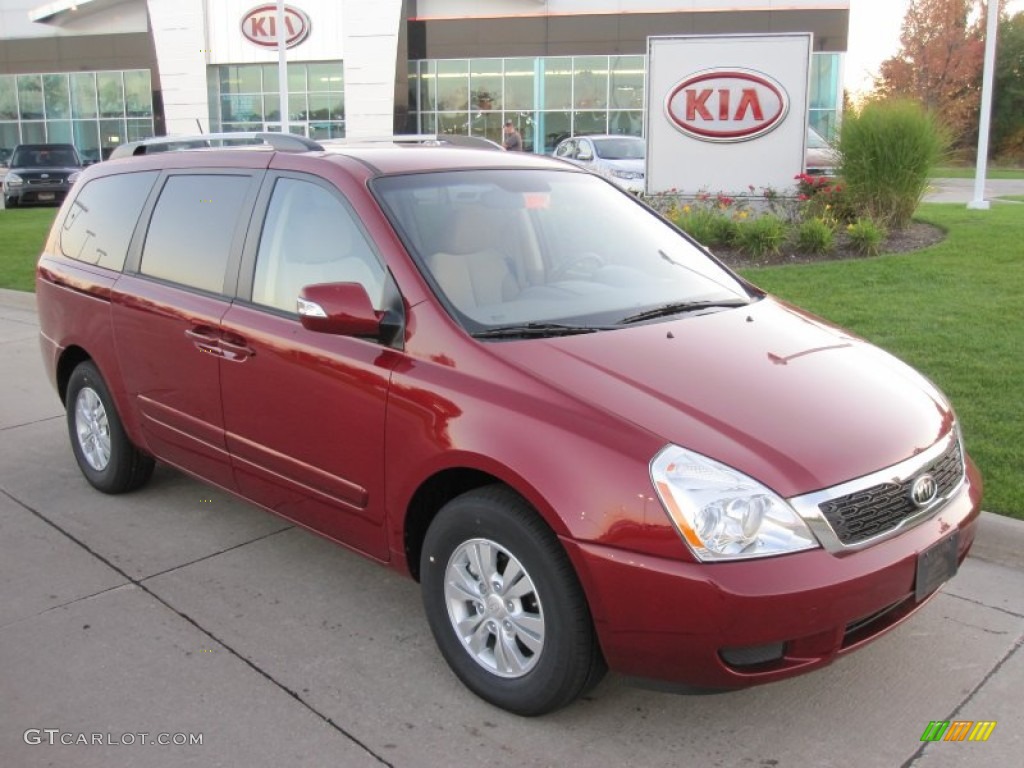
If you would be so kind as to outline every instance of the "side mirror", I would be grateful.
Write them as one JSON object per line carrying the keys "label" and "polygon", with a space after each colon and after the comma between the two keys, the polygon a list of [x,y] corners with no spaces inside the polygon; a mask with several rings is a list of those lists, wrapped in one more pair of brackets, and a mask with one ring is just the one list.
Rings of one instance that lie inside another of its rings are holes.
{"label": "side mirror", "polygon": [[380,337],[383,313],[378,313],[373,307],[365,287],[358,283],[325,283],[306,286],[301,290],[298,300],[298,312],[302,326],[311,331],[345,336]]}
{"label": "side mirror", "polygon": [[593,160],[593,155],[590,149],[582,147],[581,146],[577,154],[577,159],[581,161],[589,161]]}

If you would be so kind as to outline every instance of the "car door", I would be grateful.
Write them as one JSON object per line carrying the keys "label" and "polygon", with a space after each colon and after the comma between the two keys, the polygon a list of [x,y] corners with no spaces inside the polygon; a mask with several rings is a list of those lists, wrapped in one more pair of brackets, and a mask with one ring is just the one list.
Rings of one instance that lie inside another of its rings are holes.
{"label": "car door", "polygon": [[150,207],[144,243],[115,285],[112,298],[112,325],[126,390],[135,407],[145,444],[158,458],[228,489],[235,486],[225,443],[220,392],[220,363],[225,353],[220,344],[220,323],[233,293],[247,220],[256,196],[261,171],[166,172],[158,184],[159,192]]}
{"label": "car door", "polygon": [[387,558],[383,489],[385,407],[392,368],[399,355],[375,341],[314,332],[303,328],[296,313],[296,298],[304,285],[334,282],[362,283],[377,308],[383,307],[386,274],[369,239],[348,202],[335,187],[313,176],[281,172],[268,175],[257,209],[265,212],[261,225],[251,227],[242,274],[251,276],[251,284],[222,318],[224,337],[242,343],[248,352],[236,361],[224,359],[221,388],[227,444],[241,492],[279,514],[379,559]]}

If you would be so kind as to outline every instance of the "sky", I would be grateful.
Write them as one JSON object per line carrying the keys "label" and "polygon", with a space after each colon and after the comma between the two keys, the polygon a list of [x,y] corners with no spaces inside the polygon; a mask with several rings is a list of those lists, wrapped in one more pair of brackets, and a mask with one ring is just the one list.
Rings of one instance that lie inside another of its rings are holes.
{"label": "sky", "polygon": [[[850,0],[850,25],[844,84],[853,93],[870,90],[872,86],[872,75],[877,75],[880,62],[898,53],[901,25],[910,0]],[[1010,13],[1024,10],[1024,0],[1012,0],[1007,7]]]}

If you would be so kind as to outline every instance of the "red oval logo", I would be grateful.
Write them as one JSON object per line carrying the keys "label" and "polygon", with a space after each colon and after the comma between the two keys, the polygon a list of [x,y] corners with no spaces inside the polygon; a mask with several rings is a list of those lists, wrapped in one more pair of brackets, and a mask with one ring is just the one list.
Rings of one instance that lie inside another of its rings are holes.
{"label": "red oval logo", "polygon": [[700,140],[716,142],[738,142],[756,138],[774,129],[785,117],[789,108],[788,94],[780,83],[767,75],[754,71],[734,68],[709,70],[696,73],[681,81],[669,92],[665,102],[666,114],[674,126],[682,132]]}
{"label": "red oval logo", "polygon": [[[241,23],[241,30],[246,39],[258,46],[266,48],[278,49],[278,37],[276,5],[263,5],[252,9],[245,14]],[[284,10],[284,19],[286,47],[290,49],[299,45],[308,37],[311,27],[310,19],[306,13],[296,7],[285,5]]]}

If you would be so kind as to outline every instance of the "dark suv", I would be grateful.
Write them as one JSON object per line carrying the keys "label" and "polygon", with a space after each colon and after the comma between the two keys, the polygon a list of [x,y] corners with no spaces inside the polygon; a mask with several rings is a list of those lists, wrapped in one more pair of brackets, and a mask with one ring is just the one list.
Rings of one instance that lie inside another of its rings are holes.
{"label": "dark suv", "polygon": [[489,702],[521,714],[538,714],[566,704],[611,671],[703,687],[739,687],[776,680],[823,666],[891,629],[916,611],[954,574],[974,539],[982,488],[950,403],[929,381],[887,353],[754,287],[634,197],[602,178],[566,163],[522,153],[437,146],[335,145],[269,133],[270,147],[183,150],[114,160],[86,170],[56,218],[36,273],[39,316],[47,374],[65,403],[71,448],[88,483],[108,494],[140,488],[159,459],[419,580],[428,622],[442,653],[461,681]]}
{"label": "dark suv", "polygon": [[9,208],[28,203],[59,203],[64,200],[76,177],[83,167],[83,163],[75,147],[70,144],[22,144],[15,147],[9,162],[9,169],[3,181],[4,204]]}

